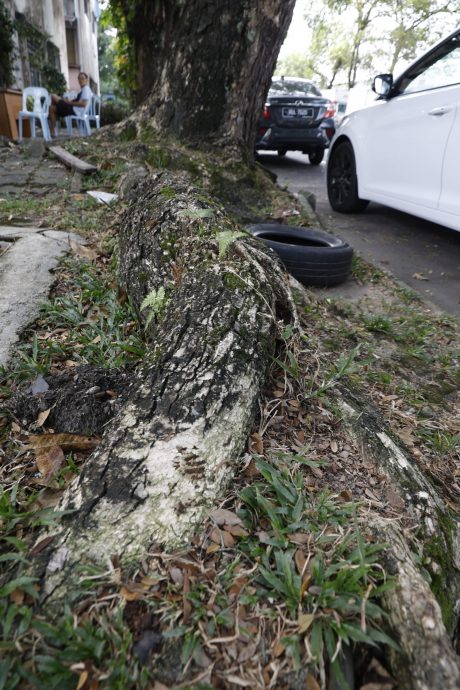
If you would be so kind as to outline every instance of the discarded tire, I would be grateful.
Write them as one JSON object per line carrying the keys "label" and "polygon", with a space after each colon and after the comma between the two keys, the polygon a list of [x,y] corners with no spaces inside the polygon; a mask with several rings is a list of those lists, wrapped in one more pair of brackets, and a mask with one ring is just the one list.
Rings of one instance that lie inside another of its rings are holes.
{"label": "discarded tire", "polygon": [[260,239],[269,247],[277,253],[288,272],[305,285],[326,287],[341,283],[347,278],[350,272],[353,253],[352,247],[340,239],[324,231],[279,224],[257,224],[246,228],[252,235]]}

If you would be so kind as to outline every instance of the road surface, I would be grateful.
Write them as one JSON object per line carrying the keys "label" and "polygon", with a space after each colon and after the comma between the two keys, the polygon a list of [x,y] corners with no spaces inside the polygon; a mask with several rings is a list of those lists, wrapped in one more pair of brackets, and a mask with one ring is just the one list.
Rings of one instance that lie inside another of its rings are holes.
{"label": "road surface", "polygon": [[275,154],[261,153],[257,159],[277,175],[279,184],[288,186],[291,191],[312,191],[317,198],[317,211],[323,227],[350,243],[361,257],[386,270],[422,295],[425,299],[449,313],[460,316],[460,233],[372,202],[362,214],[345,215],[332,211],[327,200],[326,185],[326,163],[312,167],[308,162],[308,156],[290,151],[283,159]]}

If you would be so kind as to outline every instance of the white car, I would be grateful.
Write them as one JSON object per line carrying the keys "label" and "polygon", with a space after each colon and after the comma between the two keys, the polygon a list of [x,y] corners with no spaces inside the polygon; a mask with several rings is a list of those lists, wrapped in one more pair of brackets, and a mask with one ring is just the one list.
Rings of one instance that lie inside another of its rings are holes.
{"label": "white car", "polygon": [[331,144],[327,170],[327,182],[329,202],[334,210],[345,213],[357,212],[364,209],[370,201],[375,201],[460,231],[460,27],[415,62],[394,82],[392,74],[383,74],[375,77],[372,88],[380,97],[370,106],[345,116]]}

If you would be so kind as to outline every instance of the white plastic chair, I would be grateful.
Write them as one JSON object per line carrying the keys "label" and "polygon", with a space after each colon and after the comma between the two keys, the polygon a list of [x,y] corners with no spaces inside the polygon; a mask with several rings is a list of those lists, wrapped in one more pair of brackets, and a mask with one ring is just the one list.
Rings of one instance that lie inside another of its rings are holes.
{"label": "white plastic chair", "polygon": [[51,101],[50,95],[46,89],[41,87],[28,87],[23,90],[22,99],[22,108],[18,115],[18,141],[23,142],[23,120],[27,118],[30,122],[31,137],[36,138],[36,120],[38,120],[41,126],[43,137],[47,142],[51,140],[48,118],[49,108]]}
{"label": "white plastic chair", "polygon": [[72,135],[73,131],[73,122],[75,121],[77,125],[78,131],[81,135],[90,135],[91,131],[89,117],[92,100],[92,98],[88,100],[82,115],[71,115],[65,117],[68,135]]}
{"label": "white plastic chair", "polygon": [[89,119],[90,123],[94,121],[96,129],[100,128],[101,101],[101,99],[98,95],[93,94],[91,101],[91,105],[89,115]]}

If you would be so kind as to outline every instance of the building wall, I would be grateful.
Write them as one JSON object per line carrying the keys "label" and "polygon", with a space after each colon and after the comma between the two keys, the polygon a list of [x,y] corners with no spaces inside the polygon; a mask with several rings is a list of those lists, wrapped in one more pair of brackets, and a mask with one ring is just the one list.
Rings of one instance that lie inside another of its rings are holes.
{"label": "building wall", "polygon": [[99,75],[97,41],[97,21],[99,17],[99,8],[97,0],[75,0],[76,10],[78,13],[77,23],[78,61],[74,66],[69,66],[69,80],[71,89],[79,89],[77,78],[80,71],[84,71],[89,75],[92,88],[95,92],[99,93]]}
{"label": "building wall", "polygon": [[[53,55],[57,57],[58,67],[66,79],[69,90],[79,90],[77,77],[80,70],[88,73],[93,91],[99,92],[99,75],[97,45],[97,23],[99,16],[99,0],[7,0],[13,18],[20,12],[27,22],[49,37],[49,41],[57,48],[52,48]],[[16,62],[14,87],[22,89],[36,82],[37,76],[26,61],[18,58]],[[18,49],[20,40],[16,36]],[[69,40],[73,45],[69,46]]]}

